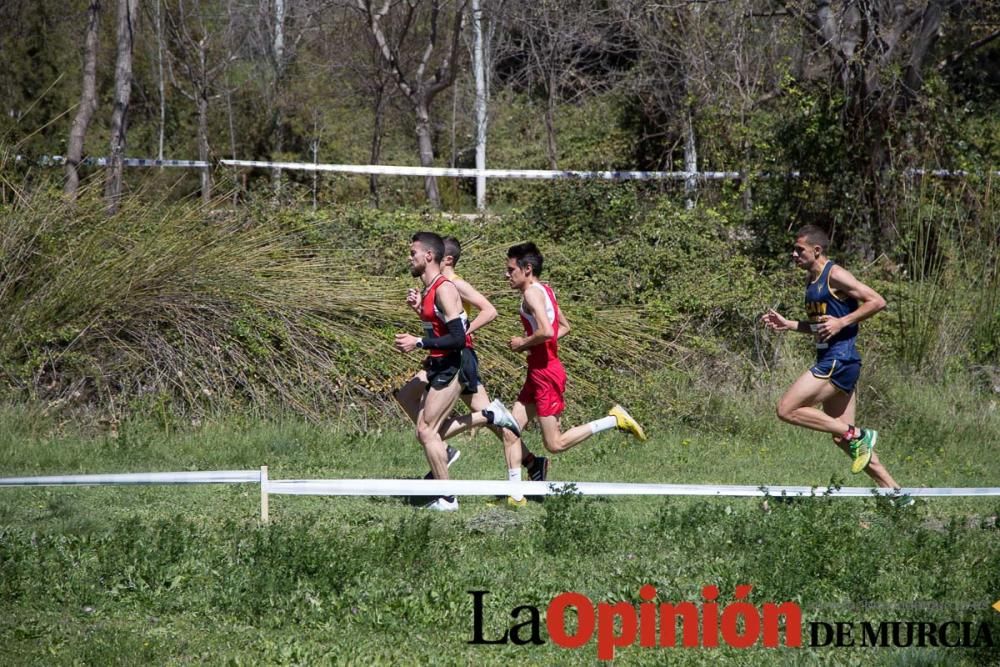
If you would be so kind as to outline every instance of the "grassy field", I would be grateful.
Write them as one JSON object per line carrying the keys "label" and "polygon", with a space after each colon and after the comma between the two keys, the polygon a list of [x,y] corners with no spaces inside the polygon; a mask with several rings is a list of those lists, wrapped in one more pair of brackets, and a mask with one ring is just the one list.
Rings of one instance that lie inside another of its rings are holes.
{"label": "grassy field", "polygon": [[[881,500],[820,498],[762,509],[761,499],[553,498],[514,512],[479,498],[462,498],[459,512],[442,516],[414,509],[401,499],[272,497],[272,526],[259,527],[257,486],[0,489],[0,639],[8,664],[591,664],[597,661],[594,640],[574,651],[553,645],[473,645],[473,590],[485,590],[483,638],[494,639],[527,615],[512,620],[511,611],[522,604],[544,609],[559,592],[576,591],[598,601],[639,603],[640,586],[653,585],[659,602],[701,601],[702,586],[718,585],[720,608],[732,601],[737,584],[751,584],[751,603],[794,601],[801,606],[804,622],[899,620],[989,622],[995,648],[658,648],[627,647],[616,652],[621,664],[994,664],[1000,653],[1000,615],[988,608],[1000,595],[1000,499],[934,499],[903,510]],[[353,434],[295,419],[264,421],[228,419],[175,429],[126,422],[114,433],[80,433],[25,405],[0,410],[0,475],[171,470],[247,469],[268,463],[272,477],[414,477],[427,468],[418,446],[399,420],[388,430]],[[821,436],[787,427],[747,403],[727,403],[719,412],[740,425],[710,429],[654,422],[650,441],[641,445],[616,433],[604,434],[555,460],[552,479],[760,484],[866,484],[847,473],[848,461]],[[885,430],[882,456],[901,483],[914,486],[988,486],[1000,481],[1000,419],[988,404],[980,404],[950,430],[940,423],[934,443],[902,442]],[[464,454],[452,471],[458,479],[501,479],[505,474],[498,444],[488,432],[455,441]],[[901,434],[948,419],[953,407],[940,400],[933,406],[894,424]],[[980,436],[974,443],[961,436],[973,430]]]}

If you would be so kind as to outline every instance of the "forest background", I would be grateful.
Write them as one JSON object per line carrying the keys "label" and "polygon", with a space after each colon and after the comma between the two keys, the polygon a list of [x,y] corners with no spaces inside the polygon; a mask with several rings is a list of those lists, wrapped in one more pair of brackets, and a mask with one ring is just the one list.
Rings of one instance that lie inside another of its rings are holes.
{"label": "forest background", "polygon": [[[548,274],[581,326],[566,348],[581,377],[610,376],[600,391],[618,398],[646,385],[644,373],[679,375],[694,383],[755,392],[790,350],[808,357],[808,343],[763,334],[756,319],[774,304],[796,317],[801,279],[787,263],[791,230],[805,223],[820,223],[833,237],[835,258],[886,294],[891,309],[865,326],[868,363],[936,381],[957,380],[993,398],[1000,383],[1000,275],[997,262],[1000,224],[992,196],[1000,158],[1000,16],[991,2],[910,1],[904,3],[737,0],[716,3],[486,2],[480,9],[488,90],[487,167],[740,172],[740,179],[636,182],[489,180],[488,207],[475,215],[473,179],[330,175],[307,171],[220,168],[218,158],[334,163],[474,166],[476,130],[472,3],[425,1],[122,2],[9,2],[3,4],[0,79],[4,230],[0,279],[0,374],[6,394],[116,423],[136,411],[199,417],[219,409],[288,410],[315,416],[346,405],[358,425],[385,408],[389,390],[412,365],[391,350],[391,331],[411,324],[397,293],[407,282],[402,250],[411,231],[427,227],[458,235],[469,247],[461,269],[509,312],[514,303],[499,278],[504,247],[534,238],[551,259]],[[518,360],[505,352],[501,326],[483,339],[484,361],[498,388],[516,384]],[[206,170],[121,167],[123,156],[205,160]],[[687,419],[699,409],[678,398],[675,415]],[[108,156],[108,168],[87,167],[87,156]],[[914,169],[962,171],[952,176],[919,175]],[[582,382],[584,405],[599,392]]]}
{"label": "forest background", "polygon": [[[859,419],[880,429],[881,458],[904,486],[996,486],[1000,473],[1000,224],[995,195],[1000,153],[1000,7],[985,0],[482,1],[488,168],[676,171],[679,181],[489,180],[485,209],[478,209],[473,179],[337,175],[294,169],[233,169],[219,159],[472,167],[477,153],[473,2],[353,0],[9,0],[0,4],[0,391],[0,475],[271,467],[273,478],[412,477],[425,472],[423,456],[391,395],[419,362],[392,349],[393,333],[418,330],[406,303],[408,238],[422,228],[459,236],[466,248],[458,270],[495,303],[501,316],[476,337],[484,377],[492,394],[511,403],[523,378],[523,361],[505,345],[518,332],[517,299],[502,277],[506,247],[534,239],[573,331],[559,343],[570,378],[566,423],[579,423],[622,401],[651,435],[643,446],[609,433],[553,461],[552,479],[841,486],[848,461],[821,435],[779,423],[773,409],[782,389],[811,363],[808,337],[766,333],[759,320],[768,307],[802,318],[803,275],[790,264],[791,235],[803,223],[820,224],[833,235],[832,257],[888,298],[888,310],[863,323]],[[1000,590],[996,503],[991,499],[944,499],[905,510],[884,499],[813,498],[800,504],[716,499],[597,499],[566,495],[510,513],[470,496],[448,517],[415,512],[397,499],[283,499],[272,507],[273,526],[257,525],[257,497],[243,488],[3,489],[0,508],[0,636],[13,661],[25,664],[224,662],[228,664],[593,662],[591,648],[470,646],[470,589],[491,589],[488,636],[510,629],[505,611],[571,590],[605,601],[636,600],[639,585],[653,583],[661,600],[699,600],[702,585],[717,584],[725,603],[738,584],[754,584],[752,601],[799,600],[807,619],[969,621],[1000,630],[992,604]],[[634,647],[619,653],[630,664],[816,660],[865,664],[994,664],[995,647],[968,649],[710,649],[668,653]],[[457,479],[500,479],[506,475],[492,435],[461,439]],[[124,167],[124,157],[203,160],[207,169]],[[709,170],[739,173],[726,181],[699,178]]]}

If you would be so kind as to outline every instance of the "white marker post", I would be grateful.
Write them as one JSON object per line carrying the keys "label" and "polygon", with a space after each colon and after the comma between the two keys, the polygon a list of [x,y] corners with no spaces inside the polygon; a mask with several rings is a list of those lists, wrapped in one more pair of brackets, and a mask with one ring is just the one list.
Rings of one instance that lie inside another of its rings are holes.
{"label": "white marker post", "polygon": [[261,505],[261,521],[262,525],[269,525],[269,496],[268,465],[263,465],[260,469],[260,483]]}

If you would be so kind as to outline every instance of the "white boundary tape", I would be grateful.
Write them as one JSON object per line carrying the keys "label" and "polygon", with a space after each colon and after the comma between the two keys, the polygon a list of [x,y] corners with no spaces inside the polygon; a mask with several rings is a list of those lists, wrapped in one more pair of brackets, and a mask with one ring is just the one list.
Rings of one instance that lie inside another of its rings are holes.
{"label": "white boundary tape", "polygon": [[581,495],[636,496],[664,495],[683,496],[733,496],[758,497],[767,495],[857,497],[902,493],[920,497],[939,497],[1000,496],[1000,487],[903,488],[899,491],[869,487],[843,487],[839,488],[774,485],[734,485],[601,482],[513,482],[502,480],[348,479],[310,479],[276,480],[268,479],[266,466],[260,470],[97,474],[0,478],[0,487],[39,486],[66,486],[253,483],[262,485],[266,494],[309,495],[373,496],[409,495],[420,496],[453,495],[480,496],[505,495],[513,492],[528,495],[549,495],[561,493],[572,484]]}
{"label": "white boundary tape", "polygon": [[[354,174],[371,174],[413,176],[444,176],[473,178],[481,176],[495,178],[543,179],[551,180],[562,179],[649,180],[685,180],[689,178],[708,180],[741,179],[746,176],[740,172],[732,171],[689,172],[679,171],[666,172],[658,171],[584,171],[562,170],[494,169],[450,168],[383,165],[355,165],[237,160],[222,159],[219,163],[228,166],[330,172]],[[797,176],[799,172],[793,172],[793,176]]]}
{"label": "white boundary tape", "polygon": [[[737,180],[747,178],[750,174],[739,171],[710,171],[698,172],[676,171],[599,171],[503,169],[448,168],[386,165],[359,165],[251,160],[219,159],[218,166],[330,172],[361,175],[368,174],[410,176],[444,176],[470,178],[478,177],[555,180],[560,179],[598,179],[618,181],[637,180]],[[141,158],[123,158],[123,165],[130,167],[167,167],[210,168],[217,165],[211,161]],[[909,168],[899,173],[907,177],[929,176],[939,178],[964,177],[981,175],[1000,176],[1000,170],[977,171]],[[36,162],[41,166],[59,166],[65,164],[66,157],[43,155]],[[751,174],[754,178],[800,178],[799,170],[782,174],[762,173]],[[107,157],[89,157],[81,161],[83,165],[105,167],[108,163]],[[27,157],[18,155],[14,161],[27,162]]]}
{"label": "white boundary tape", "polygon": [[420,496],[454,495],[475,496],[506,495],[516,493],[527,495],[551,495],[561,493],[571,484],[581,495],[633,496],[728,496],[761,497],[765,495],[859,497],[905,494],[922,497],[939,496],[1000,496],[1000,487],[970,488],[904,488],[900,490],[857,487],[828,488],[824,487],[674,484],[590,482],[520,482],[477,480],[451,480],[342,479],[338,480],[272,480],[266,483],[268,494],[309,495],[379,496],[405,495]]}
{"label": "white boundary tape", "polygon": [[255,470],[249,471],[220,471],[100,474],[53,476],[0,478],[0,487],[30,486],[129,485],[168,484],[250,483],[260,483],[261,473]]}
{"label": "white boundary tape", "polygon": [[[123,165],[129,167],[174,167],[201,168],[212,167],[212,163],[208,161],[192,160],[166,159],[142,158],[122,158]],[[66,157],[59,155],[50,156],[44,155],[37,160],[38,166],[60,166],[66,164]],[[108,166],[109,158],[103,157],[86,157],[79,162],[83,166],[95,166],[104,167]],[[20,162],[26,161],[23,156],[16,156],[15,161]]]}

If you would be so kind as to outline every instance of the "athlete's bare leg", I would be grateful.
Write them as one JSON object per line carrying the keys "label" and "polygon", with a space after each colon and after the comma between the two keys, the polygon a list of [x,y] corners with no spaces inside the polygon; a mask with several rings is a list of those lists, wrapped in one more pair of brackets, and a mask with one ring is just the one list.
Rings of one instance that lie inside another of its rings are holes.
{"label": "athlete's bare leg", "polygon": [[841,390],[827,380],[816,378],[807,370],[789,387],[779,401],[777,408],[777,415],[781,420],[791,424],[839,436],[847,432],[851,425],[838,416],[831,415],[813,406],[832,400]]}
{"label": "athlete's bare leg", "polygon": [[[856,391],[849,395],[838,389],[835,395],[823,403],[825,412],[850,424],[854,424],[856,412]],[[879,487],[900,489],[898,484],[881,463],[877,454],[873,452],[869,465],[865,468],[865,472]],[[843,441],[841,435],[834,435],[832,440],[851,458],[849,443]]]}
{"label": "athlete's bare leg", "polygon": [[446,446],[439,432],[443,422],[454,406],[461,392],[461,386],[457,375],[447,387],[440,389],[431,388],[424,394],[416,420],[417,437],[423,447],[435,479],[444,480],[449,479],[448,475]]}
{"label": "athlete's bare leg", "polygon": [[416,374],[410,380],[394,393],[394,398],[408,416],[412,422],[416,422],[417,416],[422,398],[427,384],[427,374],[425,370],[421,370]]}
{"label": "athlete's bare leg", "polygon": [[[530,453],[524,444],[522,438],[505,429],[501,435],[504,447],[504,454],[509,470],[522,467],[523,460]],[[510,411],[523,434],[528,422],[536,416],[534,403],[528,406],[516,400]]]}
{"label": "athlete's bare leg", "polygon": [[[510,458],[506,452],[507,448],[506,439],[503,433],[504,429],[488,424],[481,411],[489,407],[490,401],[484,386],[480,384],[475,394],[462,394],[462,398],[470,408],[470,413],[459,417],[453,417],[446,420],[442,430],[442,437],[447,440],[472,428],[484,426],[490,429],[505,446],[505,457],[510,468],[520,467],[520,461],[516,466],[512,466]],[[518,437],[520,453],[519,461],[527,458],[530,452]],[[519,421],[519,425],[523,427],[525,423]],[[514,419],[518,419],[516,413]]]}
{"label": "athlete's bare leg", "polygon": [[593,435],[593,430],[589,424],[580,425],[572,428],[565,432],[561,432],[559,418],[555,416],[538,416],[538,421],[541,427],[543,442],[546,449],[553,453],[561,453],[584,441]]}

